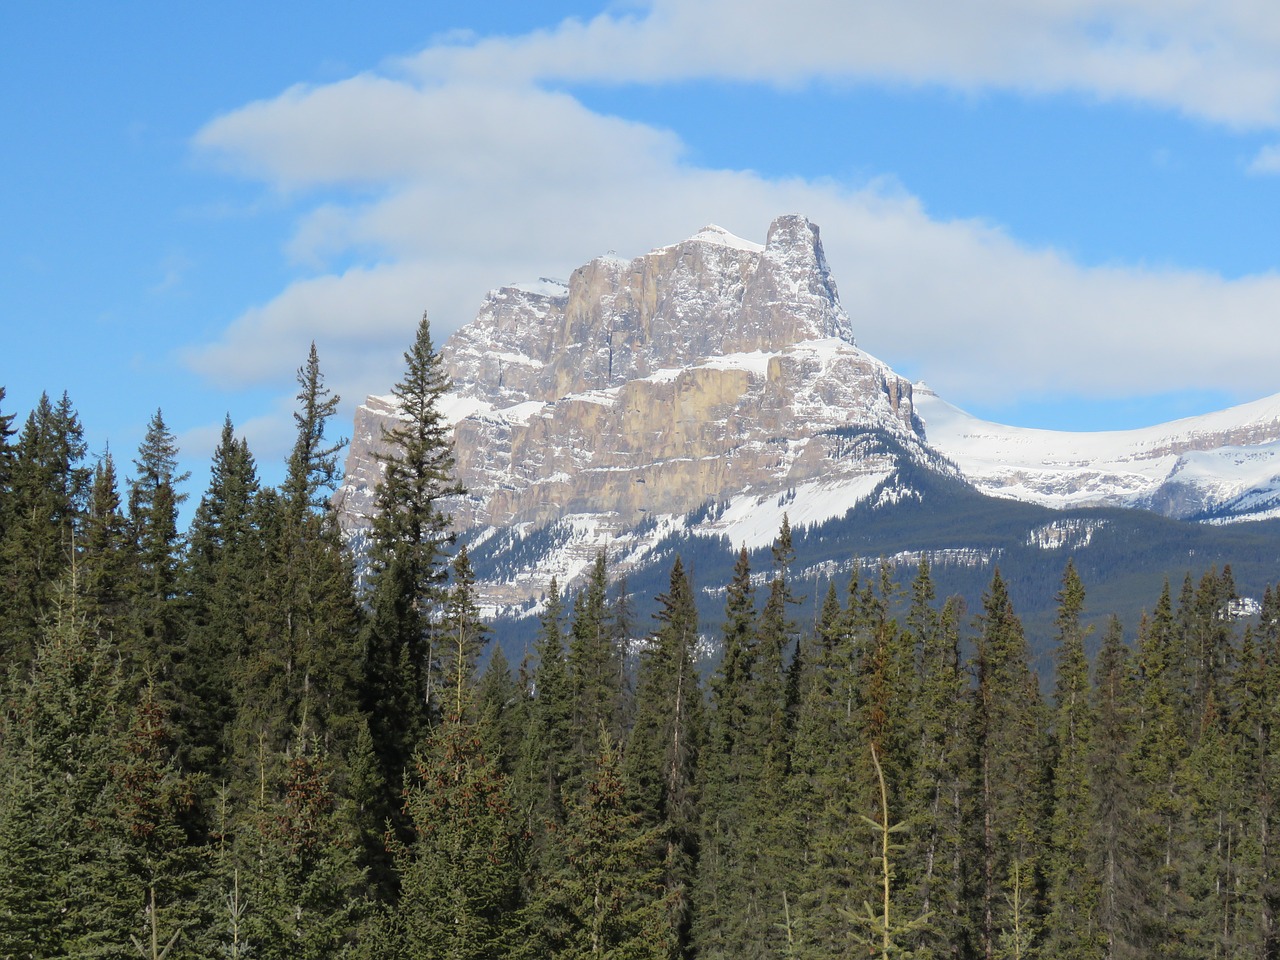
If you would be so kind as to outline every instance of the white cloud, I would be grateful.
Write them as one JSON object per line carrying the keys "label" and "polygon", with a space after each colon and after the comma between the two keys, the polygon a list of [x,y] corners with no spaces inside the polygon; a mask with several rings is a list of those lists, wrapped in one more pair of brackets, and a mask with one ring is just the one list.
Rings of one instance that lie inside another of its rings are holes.
{"label": "white cloud", "polygon": [[[1187,271],[1086,267],[1053,250],[1027,248],[994,224],[935,220],[902,189],[852,188],[830,181],[772,180],[749,172],[698,168],[671,132],[591,111],[569,95],[517,81],[548,76],[655,79],[700,75],[793,81],[865,75],[972,85],[1004,83],[1027,89],[1087,89],[1098,95],[1144,96],[1231,122],[1272,122],[1278,84],[1259,53],[1280,43],[1256,5],[1227,4],[1218,12],[1179,0],[1145,3],[988,0],[977,5],[901,4],[800,5],[735,3],[731,17],[715,2],[679,5],[662,1],[642,18],[605,17],[522,38],[427,50],[404,79],[364,75],[326,86],[298,87],[224,115],[200,130],[195,143],[235,170],[312,201],[288,246],[290,257],[314,267],[360,258],[373,263],[297,281],[269,302],[245,311],[217,342],[187,354],[190,368],[221,384],[287,383],[314,338],[331,385],[351,403],[391,386],[421,311],[428,308],[439,341],[473,316],[485,291],[501,283],[567,273],[607,249],[630,257],[689,235],[710,221],[758,241],[775,215],[799,210],[821,226],[832,268],[862,345],[891,363],[907,365],[954,403],[996,403],[1035,394],[1133,395],[1179,388],[1221,389],[1246,398],[1276,391],[1280,349],[1270,333],[1280,279],[1272,275],[1233,280]],[[1250,24],[1259,27],[1235,64],[1214,79],[1202,75]],[[1231,109],[1211,105],[1252,70],[1261,86]],[[1192,27],[1166,26],[1176,8]]]}
{"label": "white cloud", "polygon": [[1270,0],[1036,0],[861,0],[855,4],[820,0],[655,0],[640,14],[603,14],[587,22],[573,20],[524,36],[431,47],[407,64],[423,78],[526,82],[548,79],[605,82],[655,82],[705,77],[788,85],[814,80],[907,82],[968,89],[997,88],[1031,93],[1068,92],[1151,103],[1233,126],[1280,125],[1280,21]]}

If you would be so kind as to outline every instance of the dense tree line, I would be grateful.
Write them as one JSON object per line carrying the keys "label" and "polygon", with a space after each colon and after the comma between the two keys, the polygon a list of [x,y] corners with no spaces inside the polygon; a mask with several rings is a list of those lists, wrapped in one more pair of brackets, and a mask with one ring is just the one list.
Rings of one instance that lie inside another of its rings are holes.
{"label": "dense tree line", "polygon": [[0,406],[0,957],[736,958],[864,956],[975,958],[1279,957],[1276,795],[1280,715],[1280,591],[1267,591],[1257,622],[1233,620],[1230,569],[1163,590],[1128,642],[1117,620],[1091,640],[1083,583],[1068,563],[1058,598],[1056,675],[1041,679],[1030,670],[1027,640],[998,571],[971,616],[961,598],[938,599],[925,560],[905,589],[886,565],[871,579],[829,585],[814,624],[799,624],[789,528],[779,531],[770,570],[752,571],[744,550],[727,589],[720,636],[700,636],[693,581],[676,557],[653,624],[638,625],[602,554],[572,597],[550,586],[532,655],[511,665],[481,618],[468,551],[451,543],[445,504],[458,490],[440,398],[448,387],[424,317],[395,392],[406,415],[390,434],[361,590],[330,504],[340,447],[326,433],[338,401],[325,386],[314,348],[298,375],[297,437],[280,487],[262,485],[253,456],[228,419],[188,530],[178,528],[184,493],[175,440],[158,411],[124,481],[108,452],[91,464],[71,400],[43,398],[21,426]]}

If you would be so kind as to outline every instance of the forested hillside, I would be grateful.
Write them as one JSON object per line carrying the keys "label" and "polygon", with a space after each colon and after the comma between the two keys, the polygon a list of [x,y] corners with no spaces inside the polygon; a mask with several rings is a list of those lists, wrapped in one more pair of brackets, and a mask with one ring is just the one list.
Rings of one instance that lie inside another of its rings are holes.
{"label": "forested hillside", "polygon": [[[1054,679],[1037,677],[1007,584],[1017,571],[996,572],[980,597],[938,597],[923,559],[911,584],[894,583],[891,568],[826,585],[814,629],[799,628],[792,535],[784,523],[767,566],[740,554],[714,638],[701,633],[692,583],[677,557],[651,623],[636,623],[632,602],[601,554],[584,589],[565,597],[552,585],[529,658],[510,663],[479,615],[468,551],[452,544],[442,504],[457,491],[447,426],[436,403],[447,386],[424,318],[394,393],[405,415],[389,435],[361,590],[329,503],[339,450],[326,429],[336,406],[314,351],[298,373],[297,438],[280,487],[261,484],[253,456],[228,421],[188,530],[179,527],[184,481],[174,440],[159,411],[124,477],[109,454],[90,463],[72,401],[43,399],[22,424],[0,405],[0,957],[731,958],[879,956],[930,958],[1277,957],[1277,782],[1280,731],[1280,590],[1267,589],[1260,619],[1234,620],[1231,569],[1211,571],[1148,598],[1149,616],[1086,637],[1086,586],[1068,563],[1058,590]],[[696,669],[710,639],[718,650],[710,677]]]}

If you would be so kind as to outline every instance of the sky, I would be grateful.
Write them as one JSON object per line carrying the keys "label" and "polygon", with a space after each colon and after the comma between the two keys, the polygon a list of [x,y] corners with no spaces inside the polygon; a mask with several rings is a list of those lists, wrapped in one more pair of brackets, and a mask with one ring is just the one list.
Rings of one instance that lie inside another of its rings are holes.
{"label": "sky", "polygon": [[0,5],[0,386],[8,391],[0,411],[25,417],[43,392],[71,395],[95,457],[110,448],[124,474],[156,409],[177,436],[196,499],[225,416],[248,439],[265,481],[277,482],[292,439],[295,375],[314,340],[328,384],[344,399],[335,432],[348,433],[355,404],[392,386],[424,310],[438,345],[475,314],[487,289],[540,277],[566,278],[574,268],[607,251],[631,258],[715,224],[761,243],[774,216],[800,212],[816,223],[859,346],[973,414],[1009,424],[1089,431],[1143,426],[1280,393],[1280,11],[1271,0],[796,0],[652,0],[645,2],[225,2],[221,4],[13,2]]}

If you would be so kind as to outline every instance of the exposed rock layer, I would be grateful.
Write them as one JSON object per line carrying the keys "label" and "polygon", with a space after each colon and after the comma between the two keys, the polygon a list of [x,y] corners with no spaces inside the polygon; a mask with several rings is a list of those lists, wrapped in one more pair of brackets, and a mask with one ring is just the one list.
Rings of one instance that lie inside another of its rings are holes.
{"label": "exposed rock layer", "polygon": [[[879,428],[913,438],[916,432],[910,383],[858,349],[828,269],[816,227],[800,216],[775,219],[763,248],[709,226],[693,238],[628,261],[604,257],[575,270],[566,286],[550,282],[501,288],[489,294],[475,321],[458,331],[441,350],[454,389],[447,405],[454,411],[458,475],[469,494],[452,506],[460,529],[548,523],[571,513],[604,514],[620,530],[656,513],[681,514],[750,489],[765,495],[840,471],[853,475],[884,466],[839,456],[848,432]],[[350,516],[366,514],[377,475],[372,455],[392,406],[386,398],[372,398],[359,409],[343,495]]]}

